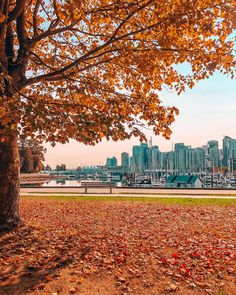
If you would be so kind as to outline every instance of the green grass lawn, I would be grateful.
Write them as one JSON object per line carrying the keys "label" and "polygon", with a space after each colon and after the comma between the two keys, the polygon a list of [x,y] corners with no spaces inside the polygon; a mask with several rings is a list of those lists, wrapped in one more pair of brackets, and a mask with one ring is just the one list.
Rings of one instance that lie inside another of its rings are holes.
{"label": "green grass lawn", "polygon": [[139,202],[152,203],[173,204],[198,206],[211,205],[218,205],[223,206],[232,205],[236,205],[236,199],[224,199],[214,198],[210,199],[206,198],[172,198],[144,197],[116,196],[96,196],[92,195],[80,196],[69,196],[65,195],[61,196],[46,194],[43,196],[36,196],[32,195],[28,196],[23,196],[20,198],[29,198],[48,199],[52,200],[71,201],[102,201],[100,202],[107,201],[124,201]]}
{"label": "green grass lawn", "polygon": [[[153,196],[166,196],[164,195],[173,196],[187,196],[190,194],[186,191],[185,193],[175,192],[150,192],[140,192],[142,193],[136,192],[132,192],[127,191],[123,192],[119,192],[118,194],[120,195],[124,195],[124,196],[132,194],[135,198],[136,195],[141,195],[148,196],[146,195]],[[223,196],[227,197],[229,196],[236,197],[236,194],[234,193],[213,193],[215,194],[204,192],[206,193],[192,193],[191,191],[191,195],[196,196],[200,195],[203,196]],[[75,195],[82,196],[86,193],[84,192],[74,192],[66,191],[68,192],[64,192],[63,191],[63,195],[67,195],[71,194]],[[38,191],[36,192],[31,192],[29,193],[33,195],[36,194],[41,194],[50,195],[52,192]],[[91,195],[96,194],[98,193],[89,192],[86,194]],[[62,194],[61,192],[53,192],[54,195],[57,194]],[[107,193],[109,193],[109,188],[107,188]]]}

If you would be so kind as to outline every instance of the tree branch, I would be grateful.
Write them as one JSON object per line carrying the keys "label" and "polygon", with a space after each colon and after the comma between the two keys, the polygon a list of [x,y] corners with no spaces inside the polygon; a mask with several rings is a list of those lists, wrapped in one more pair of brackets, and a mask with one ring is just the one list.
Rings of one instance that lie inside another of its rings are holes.
{"label": "tree branch", "polygon": [[4,8],[5,2],[4,0],[0,0],[0,12],[2,13]]}
{"label": "tree branch", "polygon": [[134,16],[134,15],[142,10],[153,2],[155,1],[153,0],[149,0],[149,1],[141,6],[137,9],[135,10],[131,13],[121,22],[117,28],[113,33],[108,41],[109,41],[113,40],[120,30],[124,25],[124,24],[128,22],[128,20]]}
{"label": "tree branch", "polygon": [[40,5],[42,1],[43,0],[37,0],[34,11],[33,16],[33,24],[34,36],[37,35],[38,30],[37,19],[37,15]]}
{"label": "tree branch", "polygon": [[58,10],[56,2],[56,0],[53,0],[53,5],[56,16],[56,19],[52,21],[49,27],[49,30],[51,30],[55,28],[60,22],[60,19],[58,14]]}
{"label": "tree branch", "polygon": [[26,48],[25,47],[25,42],[27,38],[27,35],[25,27],[25,19],[24,10],[23,10],[19,17],[17,19],[17,32],[18,40],[20,45],[20,49]]}
{"label": "tree branch", "polygon": [[12,65],[15,56],[14,49],[14,36],[13,31],[10,23],[7,28],[6,41],[5,47],[6,49],[5,48],[6,53],[6,57],[8,60],[8,64]]}
{"label": "tree branch", "polygon": [[[5,49],[6,43],[5,37],[6,39],[7,29],[7,19],[6,19],[1,23],[0,24],[0,66],[4,67],[4,70],[7,71],[7,68],[8,64]],[[9,9],[9,0],[4,0],[2,4],[3,5],[2,10],[2,14],[6,16],[8,15]]]}
{"label": "tree branch", "polygon": [[[67,71],[78,65],[82,62],[90,57],[93,58],[95,53],[101,52],[101,56],[103,54],[102,50],[107,47],[115,43],[116,42],[120,41],[137,34],[143,32],[153,29],[161,24],[170,20],[173,16],[176,17],[176,14],[169,14],[163,19],[157,22],[142,28],[139,28],[133,31],[125,33],[125,34],[118,36],[117,35],[123,25],[137,12],[154,2],[154,0],[150,0],[144,4],[127,16],[125,20],[121,22],[119,26],[115,30],[111,36],[102,44],[92,49],[73,61],[69,64],[53,72],[48,73],[37,76],[26,80],[25,85],[29,85],[40,82],[40,81],[53,78],[54,82],[58,77],[60,79],[62,74]],[[56,29],[52,32],[45,32],[44,35],[50,36],[56,32]],[[70,26],[66,27],[57,30],[63,30],[63,31],[67,30]],[[173,49],[173,51],[178,51],[178,49]],[[202,10],[208,9],[207,7]]]}
{"label": "tree branch", "polygon": [[73,28],[73,26],[77,23],[73,23],[69,25],[61,28],[56,29],[52,31],[50,29],[46,31],[40,35],[38,35],[32,38],[32,42],[31,40],[32,45],[34,45],[38,42],[47,37],[62,33],[69,30]]}
{"label": "tree branch", "polygon": [[25,7],[26,0],[17,0],[16,3],[15,7],[9,14],[7,22],[9,23],[17,19],[22,13]]}
{"label": "tree branch", "polygon": [[55,76],[59,75],[68,70],[76,66],[84,60],[95,53],[99,52],[100,51],[110,45],[127,37],[127,36],[131,36],[143,31],[150,29],[155,26],[159,24],[160,23],[156,23],[149,26],[145,28],[134,31],[120,36],[112,39],[110,38],[104,43],[102,45],[98,46],[84,54],[73,62],[62,68],[56,71],[31,78],[27,80],[25,85],[30,85]]}

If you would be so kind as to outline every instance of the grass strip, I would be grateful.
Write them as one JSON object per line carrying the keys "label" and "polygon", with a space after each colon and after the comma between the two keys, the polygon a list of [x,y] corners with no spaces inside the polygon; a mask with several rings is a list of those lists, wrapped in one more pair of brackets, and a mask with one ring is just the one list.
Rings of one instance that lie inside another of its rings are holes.
{"label": "grass strip", "polygon": [[[163,193],[158,193],[149,192],[145,193],[133,192],[120,192],[116,194],[122,195],[131,195],[131,194],[135,196],[136,195],[141,195],[146,196],[144,195],[155,196],[159,196],[157,195],[163,196],[167,195],[174,196],[189,196],[189,193],[167,193],[169,192]],[[216,193],[212,194],[208,193],[192,193],[191,191],[191,195],[194,196],[200,196],[198,195],[205,196],[223,196],[236,197],[236,195],[234,192],[233,194],[227,193]],[[61,194],[65,195],[72,194],[80,196],[85,194],[84,191],[82,192],[62,192],[64,193],[58,192],[53,192],[54,195],[58,194],[62,195]],[[52,192],[38,191],[40,192],[30,192],[28,193],[33,195],[36,194],[43,194],[48,195],[52,194]],[[91,192],[87,193],[92,195],[94,194],[98,194],[95,192]],[[117,193],[113,193],[115,194]]]}
{"label": "grass strip", "polygon": [[236,199],[230,199],[208,198],[172,198],[144,197],[116,196],[94,196],[90,195],[82,196],[68,196],[64,195],[62,196],[52,195],[38,196],[30,195],[25,196],[21,196],[21,198],[40,199],[47,200],[70,201],[98,201],[102,202],[106,201],[112,202],[123,201],[145,203],[151,203],[172,204],[181,205],[194,206],[217,205],[221,206],[236,205]]}

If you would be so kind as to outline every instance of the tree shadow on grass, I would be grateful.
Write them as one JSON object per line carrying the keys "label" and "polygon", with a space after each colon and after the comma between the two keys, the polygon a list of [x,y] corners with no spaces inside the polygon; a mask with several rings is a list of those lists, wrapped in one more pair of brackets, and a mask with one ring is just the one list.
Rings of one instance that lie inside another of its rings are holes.
{"label": "tree shadow on grass", "polygon": [[49,229],[36,228],[23,225],[11,232],[0,235],[0,295],[20,294],[21,295],[26,294],[41,286],[57,277],[62,269],[70,265],[73,261],[73,257],[70,253],[74,243],[77,237],[70,235],[66,235],[61,232],[57,233]]}

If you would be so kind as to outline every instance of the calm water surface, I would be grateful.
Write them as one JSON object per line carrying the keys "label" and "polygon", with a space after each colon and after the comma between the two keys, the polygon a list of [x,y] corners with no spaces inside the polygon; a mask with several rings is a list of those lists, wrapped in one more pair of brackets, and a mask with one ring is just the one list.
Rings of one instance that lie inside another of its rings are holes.
{"label": "calm water surface", "polygon": [[81,187],[81,181],[79,180],[51,180],[49,181],[48,181],[42,184],[43,187],[54,186],[52,187],[57,187],[72,186]]}

